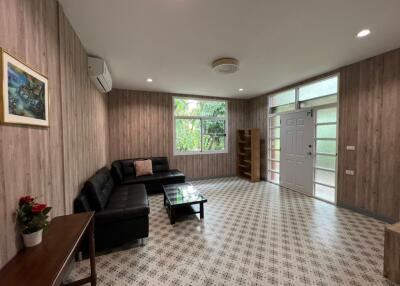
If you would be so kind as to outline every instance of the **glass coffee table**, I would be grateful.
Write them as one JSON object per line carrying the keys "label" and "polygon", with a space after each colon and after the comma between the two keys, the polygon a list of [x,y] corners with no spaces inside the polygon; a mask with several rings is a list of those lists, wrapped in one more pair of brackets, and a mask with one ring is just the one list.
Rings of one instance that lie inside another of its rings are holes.
{"label": "glass coffee table", "polygon": [[189,183],[183,183],[179,184],[163,185],[164,193],[164,205],[166,208],[171,224],[175,223],[176,216],[180,214],[186,215],[199,213],[202,220],[204,217],[204,208],[203,204],[208,201],[194,186]]}

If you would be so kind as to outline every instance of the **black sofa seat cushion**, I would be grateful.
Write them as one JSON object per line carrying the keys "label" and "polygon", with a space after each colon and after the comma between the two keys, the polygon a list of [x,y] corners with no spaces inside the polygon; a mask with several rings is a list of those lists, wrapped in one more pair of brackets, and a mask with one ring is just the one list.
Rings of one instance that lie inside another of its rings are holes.
{"label": "black sofa seat cushion", "polygon": [[149,215],[149,204],[147,196],[146,188],[142,183],[137,185],[117,186],[111,196],[107,206],[105,210],[100,211],[96,213],[95,221],[99,224],[106,223],[110,223],[123,220],[130,220],[138,217],[145,216]]}
{"label": "black sofa seat cushion", "polygon": [[185,175],[181,172],[178,170],[171,170],[167,171],[156,172],[152,175],[144,176],[135,177],[137,176],[129,176],[125,177],[121,183],[123,185],[137,184],[144,183],[149,183],[151,182],[163,184],[169,184],[177,182],[180,182],[185,180]]}

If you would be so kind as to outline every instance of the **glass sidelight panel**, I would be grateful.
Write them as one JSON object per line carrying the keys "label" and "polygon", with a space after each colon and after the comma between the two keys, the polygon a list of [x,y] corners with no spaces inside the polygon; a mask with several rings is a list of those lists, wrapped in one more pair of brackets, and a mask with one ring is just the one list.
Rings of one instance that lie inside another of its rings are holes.
{"label": "glass sidelight panel", "polygon": [[276,138],[280,138],[280,128],[272,128],[271,130],[270,128],[271,139]]}
{"label": "glass sidelight panel", "polygon": [[270,140],[270,148],[273,149],[280,149],[280,139],[274,139]]}
{"label": "glass sidelight panel", "polygon": [[276,171],[274,172],[279,172],[280,168],[280,162],[278,161],[271,161],[270,159],[269,164],[269,170]]}
{"label": "glass sidelight panel", "polygon": [[275,127],[280,127],[280,116],[273,116],[275,117],[271,117],[270,120],[270,126],[269,126],[270,128]]}
{"label": "glass sidelight panel", "polygon": [[333,123],[337,122],[337,111],[336,107],[331,107],[333,108],[327,108],[318,110],[317,113],[317,124],[326,123]]}
{"label": "glass sidelight panel", "polygon": [[318,155],[316,155],[316,161],[315,166],[318,168],[322,168],[331,170],[335,170],[336,166],[336,157],[332,156]]}
{"label": "glass sidelight panel", "polygon": [[331,171],[328,171],[319,169],[315,169],[315,182],[320,183],[334,187],[335,187],[335,172]]}
{"label": "glass sidelight panel", "polygon": [[280,151],[274,150],[270,150],[269,153],[269,159],[276,160],[278,160],[279,162],[280,158]]}
{"label": "glass sidelight panel", "polygon": [[317,125],[317,131],[316,129],[317,139],[324,138],[331,138],[335,139],[336,137],[336,124],[332,124],[328,125]]}
{"label": "glass sidelight panel", "polygon": [[268,179],[269,181],[274,183],[279,184],[280,178],[280,174],[275,172],[268,171]]}
{"label": "glass sidelight panel", "polygon": [[316,114],[316,155],[315,159],[314,186],[314,193],[315,197],[331,202],[335,202],[336,186],[336,172],[337,136],[337,106],[332,107],[317,109]]}
{"label": "glass sidelight panel", "polygon": [[[268,147],[267,145],[268,150],[267,159],[268,163],[267,168],[268,166],[267,177],[268,181],[279,184],[280,174],[279,176],[280,168],[280,150],[281,146],[280,133],[280,116],[278,115],[268,117],[268,132],[269,130],[268,139]],[[276,100],[287,100],[284,98],[288,95],[284,95],[283,97]]]}
{"label": "glass sidelight panel", "polygon": [[315,185],[315,196],[323,200],[330,202],[335,202],[335,188],[331,188],[326,186],[321,185],[317,183]]}
{"label": "glass sidelight panel", "polygon": [[336,150],[336,140],[318,140],[317,138],[316,143],[316,152],[319,153],[333,154],[333,155],[337,153]]}

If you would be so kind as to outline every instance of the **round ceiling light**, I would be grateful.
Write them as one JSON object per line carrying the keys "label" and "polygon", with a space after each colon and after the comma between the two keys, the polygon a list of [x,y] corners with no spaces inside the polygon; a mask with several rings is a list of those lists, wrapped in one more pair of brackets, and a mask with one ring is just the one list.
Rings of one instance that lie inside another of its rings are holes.
{"label": "round ceiling light", "polygon": [[225,74],[231,74],[236,72],[239,68],[239,62],[237,59],[231,58],[219,58],[221,59],[216,59],[212,64],[212,68],[216,73]]}
{"label": "round ceiling light", "polygon": [[361,31],[357,33],[357,37],[359,38],[362,38],[367,36],[372,32],[368,29],[365,29],[361,30]]}

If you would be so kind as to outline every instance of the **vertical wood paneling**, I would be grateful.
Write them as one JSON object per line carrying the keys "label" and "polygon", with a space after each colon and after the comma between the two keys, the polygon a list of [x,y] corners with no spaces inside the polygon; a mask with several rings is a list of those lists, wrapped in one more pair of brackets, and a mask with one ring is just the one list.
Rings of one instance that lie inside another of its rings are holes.
{"label": "vertical wood paneling", "polygon": [[211,177],[233,175],[235,174],[235,169],[236,129],[246,127],[246,113],[245,115],[247,100],[229,100],[228,108],[229,110],[229,153],[224,154],[173,156],[173,127],[172,100],[173,94],[138,91],[114,90],[109,94],[109,109],[110,159],[111,161],[119,159],[152,156],[168,156],[169,158],[171,167],[182,170],[189,178]]}
{"label": "vertical wood paneling", "polygon": [[57,3],[53,1],[27,1],[5,0],[0,2],[0,46],[49,78],[50,107],[50,128],[41,128],[12,125],[0,125],[0,256],[0,267],[6,263],[16,252],[21,245],[18,230],[15,223],[15,211],[19,197],[25,194],[31,194],[41,196],[41,200],[53,206],[52,216],[65,213],[64,207],[62,157],[61,147],[62,143],[60,111],[61,107],[60,96],[60,83],[58,45],[58,30]]}
{"label": "vertical wood paneling", "polygon": [[108,146],[108,111],[107,104],[108,96],[97,91],[88,76],[87,69],[87,54],[81,43],[60,7],[59,11],[60,63],[60,75],[62,79],[69,79],[61,81],[63,146],[65,182],[65,206],[67,214],[72,212],[72,203],[85,180],[93,174],[98,169],[107,164]]}
{"label": "vertical wood paneling", "polygon": [[[400,194],[399,190],[400,182],[399,176],[400,172],[400,77],[400,50],[395,50],[355,64],[342,68],[341,74],[340,116],[339,139],[338,203],[349,206],[359,208],[395,220],[400,220]],[[355,177],[344,174],[347,169],[355,170]],[[356,151],[346,151],[346,145],[356,146]]]}
{"label": "vertical wood paneling", "polygon": [[50,128],[27,127],[18,125],[0,125],[0,268],[17,252],[21,245],[20,236],[16,225],[15,212],[19,197],[26,194],[41,196],[40,200],[52,206],[52,216],[70,213],[73,198],[77,192],[82,181],[107,162],[108,143],[107,97],[98,93],[90,84],[87,74],[86,54],[79,40],[55,0],[2,0],[0,4],[0,46],[49,78],[50,110]]}
{"label": "vertical wood paneling", "polygon": [[260,136],[261,142],[260,146],[261,150],[260,154],[261,158],[260,157],[261,169],[261,178],[266,179],[267,177],[267,133],[268,135],[267,128],[268,120],[267,116],[268,112],[268,95],[263,95],[250,99],[248,104],[249,108],[248,114],[249,114],[248,124],[247,128],[260,128]]}

